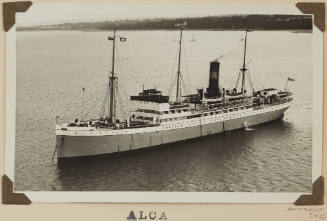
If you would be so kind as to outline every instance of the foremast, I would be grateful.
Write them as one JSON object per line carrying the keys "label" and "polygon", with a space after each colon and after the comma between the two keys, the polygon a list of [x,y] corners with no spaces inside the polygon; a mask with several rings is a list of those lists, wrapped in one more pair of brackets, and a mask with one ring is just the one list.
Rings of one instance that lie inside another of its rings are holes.
{"label": "foremast", "polygon": [[117,36],[116,33],[116,29],[114,28],[112,37],[109,36],[108,39],[109,40],[113,41],[112,54],[112,62],[111,75],[109,78],[109,92],[110,90],[109,97],[109,119],[110,123],[115,123],[116,119],[116,109],[115,111],[116,103],[116,91],[115,91],[117,84],[118,77],[115,76],[115,52],[116,42],[116,38],[119,38],[121,42],[125,42],[126,40],[126,38],[121,36]]}

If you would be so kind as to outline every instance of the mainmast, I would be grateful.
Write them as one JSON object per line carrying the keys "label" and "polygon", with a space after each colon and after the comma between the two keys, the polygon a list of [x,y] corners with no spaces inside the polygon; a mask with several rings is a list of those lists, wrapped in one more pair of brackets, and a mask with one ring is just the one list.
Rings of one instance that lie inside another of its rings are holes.
{"label": "mainmast", "polygon": [[244,93],[245,85],[245,73],[248,69],[246,67],[246,63],[245,65],[246,59],[246,51],[247,39],[247,35],[248,31],[247,29],[245,33],[244,46],[244,50],[243,65],[242,69],[240,69],[242,72],[242,81],[241,92]]}
{"label": "mainmast", "polygon": [[182,34],[183,28],[181,25],[180,31],[179,48],[178,66],[177,75],[177,80],[176,97],[176,101],[178,102],[180,101],[181,93],[181,85],[180,81],[181,76],[180,69],[181,58],[182,42]]}
{"label": "mainmast", "polygon": [[116,82],[118,78],[115,75],[115,49],[116,37],[120,37],[120,41],[125,42],[126,40],[126,38],[120,36],[116,36],[116,30],[114,27],[113,33],[113,37],[108,37],[108,40],[112,40],[113,41],[112,58],[112,64],[111,75],[109,78],[109,83],[110,95],[109,100],[110,104],[109,109],[109,118],[112,124],[113,123],[116,121],[115,104],[116,99],[115,98],[116,95],[115,94]]}

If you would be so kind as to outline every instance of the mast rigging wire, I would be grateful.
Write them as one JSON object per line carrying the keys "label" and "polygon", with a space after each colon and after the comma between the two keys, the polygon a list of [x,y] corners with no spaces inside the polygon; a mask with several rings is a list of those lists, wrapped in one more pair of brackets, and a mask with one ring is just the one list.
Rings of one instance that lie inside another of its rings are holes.
{"label": "mast rigging wire", "polygon": [[177,76],[175,71],[176,69],[177,60],[177,56],[179,51],[179,47],[176,47],[176,52],[174,60],[174,63],[172,68],[170,81],[171,83],[170,87],[168,91],[168,95],[171,96],[172,90],[174,88],[175,84],[176,81],[177,83]]}
{"label": "mast rigging wire", "polygon": [[[182,42],[184,50],[183,51],[184,59],[185,61],[183,65],[184,66],[186,71],[183,73],[187,73],[184,75],[182,75],[186,77],[185,80],[189,82],[185,82],[184,83],[184,87],[187,93],[190,94],[192,93],[190,89],[190,88],[191,87],[192,89],[195,88],[197,88],[193,85],[193,81],[191,80],[190,73],[188,66],[188,64],[187,51],[186,53],[187,48],[185,42]],[[188,83],[190,86],[190,87],[189,87],[187,87],[186,83]]]}
{"label": "mast rigging wire", "polygon": [[251,75],[249,71],[246,72],[246,73],[248,76],[248,82],[250,83],[251,89],[253,92],[255,91],[252,83]]}

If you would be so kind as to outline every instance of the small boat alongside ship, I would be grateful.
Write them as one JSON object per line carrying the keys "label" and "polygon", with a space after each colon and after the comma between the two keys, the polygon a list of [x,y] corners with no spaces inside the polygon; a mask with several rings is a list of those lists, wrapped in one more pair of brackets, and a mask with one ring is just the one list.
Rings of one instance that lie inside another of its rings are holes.
{"label": "small boat alongside ship", "polygon": [[[122,121],[118,120],[116,110],[117,83],[118,79],[115,73],[115,45],[117,40],[126,41],[125,37],[117,36],[115,29],[112,36],[107,39],[113,42],[112,65],[111,75],[109,79],[108,101],[109,105],[108,115],[95,120],[76,120],[72,122],[61,124],[56,123],[56,151],[58,163],[75,158],[96,156],[142,149],[187,140],[249,127],[282,118],[285,112],[289,107],[292,100],[292,93],[286,89],[280,90],[273,88],[258,90],[254,90],[251,83],[252,91],[247,91],[245,87],[245,78],[249,73],[246,67],[246,56],[247,30],[245,34],[244,43],[243,64],[236,83],[235,88],[229,89],[223,88],[219,81],[220,71],[220,61],[216,59],[209,63],[209,84],[207,90],[199,89],[196,93],[182,96],[181,87],[181,57],[183,28],[180,28],[177,76],[176,96],[173,100],[156,89],[144,89],[137,95],[129,97],[134,107],[129,118]],[[294,81],[288,77],[287,81]]]}

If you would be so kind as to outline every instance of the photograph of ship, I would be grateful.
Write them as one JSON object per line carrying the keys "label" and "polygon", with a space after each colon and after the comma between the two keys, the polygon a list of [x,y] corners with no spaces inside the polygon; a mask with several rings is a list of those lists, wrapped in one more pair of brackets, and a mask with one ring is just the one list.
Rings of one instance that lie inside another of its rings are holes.
{"label": "photograph of ship", "polygon": [[[183,28],[180,28],[177,74],[176,79],[176,96],[172,101],[169,96],[164,96],[161,91],[154,88],[142,90],[138,96],[131,96],[130,100],[134,102],[132,115],[125,120],[121,121],[116,116],[118,89],[117,85],[118,79],[115,75],[115,43],[117,38],[121,41],[127,41],[124,37],[117,36],[114,28],[113,35],[107,39],[113,41],[111,73],[108,84],[109,86],[108,97],[105,101],[104,107],[109,103],[108,114],[104,114],[98,119],[84,119],[82,114],[80,121],[77,117],[74,122],[56,125],[56,150],[58,163],[78,157],[82,157],[121,152],[156,146],[230,131],[269,122],[283,117],[292,100],[292,93],[288,91],[286,86],[284,90],[279,90],[275,88],[266,88],[255,90],[250,79],[251,92],[247,91],[245,87],[246,76],[251,76],[246,66],[246,56],[247,32],[245,30],[243,62],[234,89],[225,89],[219,83],[219,77],[220,63],[218,59],[210,62],[209,75],[209,85],[205,92],[201,87],[196,93],[182,96],[181,83],[181,61]],[[287,78],[287,83],[295,79]]]}
{"label": "photograph of ship", "polygon": [[[192,13],[183,12],[181,16],[170,14],[153,16],[154,11],[144,6],[139,15],[121,17],[92,21],[60,21],[34,25],[17,22],[17,87],[15,190],[116,191],[244,192],[307,192],[311,190],[312,148],[312,17],[307,15],[214,15],[210,13],[205,16]],[[176,7],[175,12],[183,9]]]}

